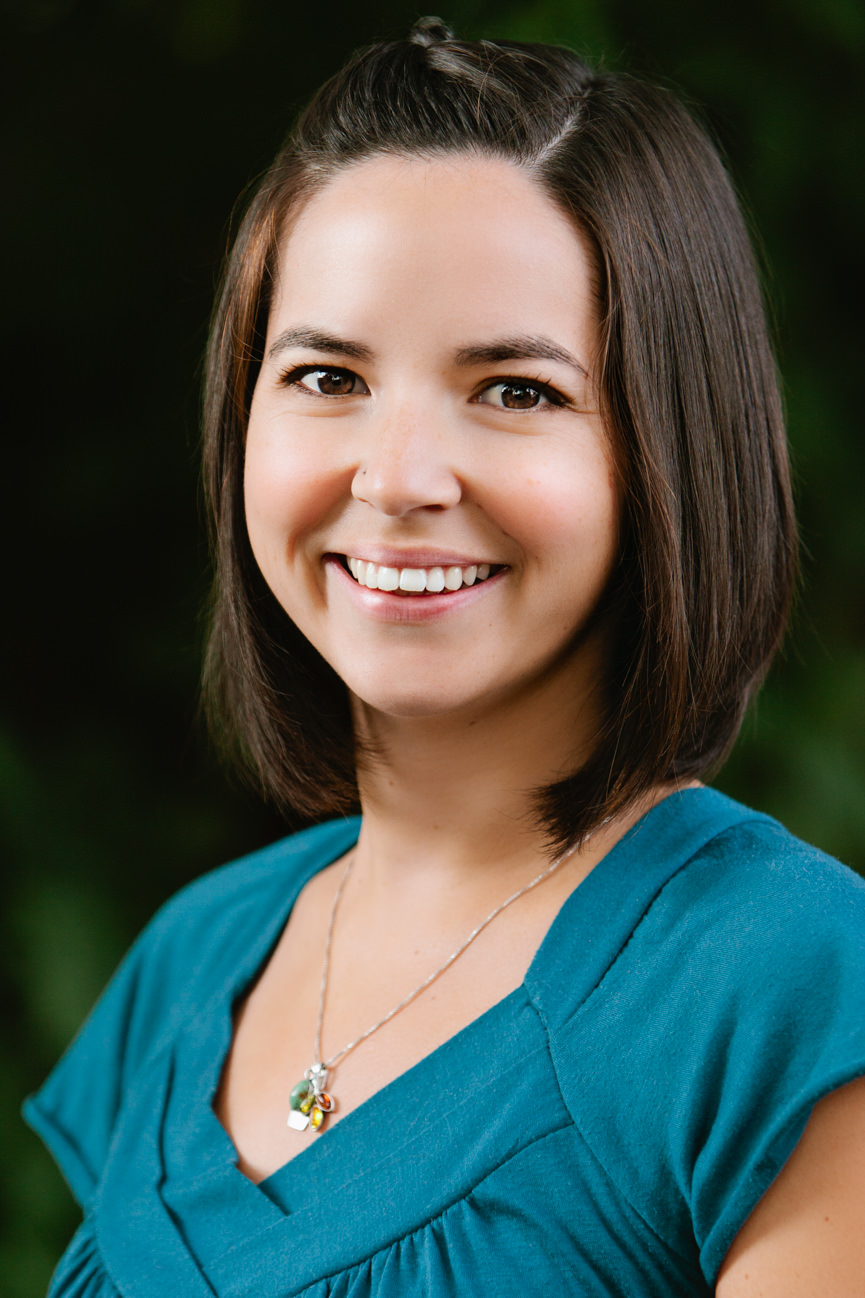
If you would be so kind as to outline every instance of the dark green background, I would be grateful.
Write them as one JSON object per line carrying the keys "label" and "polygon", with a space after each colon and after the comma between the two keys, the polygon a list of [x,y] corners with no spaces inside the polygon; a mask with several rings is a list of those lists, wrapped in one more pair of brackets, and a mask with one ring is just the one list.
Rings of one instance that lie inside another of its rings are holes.
{"label": "dark green background", "polygon": [[[4,9],[4,291],[3,474],[5,654],[0,740],[2,788],[4,1043],[0,1090],[4,1158],[0,1284],[9,1298],[39,1295],[76,1216],[47,1155],[17,1120],[17,1105],[61,1050],[132,935],[164,897],[192,876],[282,832],[274,817],[224,784],[195,723],[196,679],[207,572],[196,480],[197,387],[208,313],[232,205],[273,154],[297,105],[359,42],[403,33],[420,11],[397,2],[360,8],[253,0],[22,0]],[[805,547],[804,582],[793,635],[720,784],[862,870],[865,866],[865,513],[863,509],[863,266],[862,99],[865,11],[858,0],[661,0],[574,0],[566,4],[451,3],[443,15],[464,35],[564,41],[606,62],[668,79],[703,106],[761,235],[786,390]]]}

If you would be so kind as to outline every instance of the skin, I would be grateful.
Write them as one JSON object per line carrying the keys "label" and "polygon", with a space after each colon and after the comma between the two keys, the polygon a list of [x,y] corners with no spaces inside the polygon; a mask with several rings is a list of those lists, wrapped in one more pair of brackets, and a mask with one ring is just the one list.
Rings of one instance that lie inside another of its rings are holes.
{"label": "skin", "polygon": [[[302,211],[284,248],[262,374],[254,396],[248,434],[245,487],[249,533],[256,558],[275,595],[356,696],[364,726],[389,735],[391,719],[448,718],[448,725],[497,709],[522,690],[558,691],[563,670],[584,696],[597,676],[597,646],[569,654],[570,643],[596,605],[614,566],[618,538],[619,494],[589,370],[597,340],[590,259],[571,224],[525,176],[502,164],[455,161],[432,164],[376,159],[336,179]],[[409,599],[390,617],[325,555],[349,554],[406,566],[447,560],[505,565],[509,571],[475,592],[471,602],[422,625],[410,620]],[[460,363],[459,352],[514,337],[545,337],[574,357],[574,364],[544,360]],[[549,382],[564,399],[557,406],[541,396],[536,409],[506,409],[494,381],[516,377]],[[340,396],[318,396],[313,374],[286,384],[285,372],[314,362],[345,367],[357,390]],[[312,328],[369,349],[370,360],[279,341],[300,328]]]}
{"label": "skin", "polygon": [[740,1231],[718,1275],[716,1298],[861,1298],[865,1293],[865,1077],[832,1093],[815,1106],[803,1136],[783,1170]]}
{"label": "skin", "polygon": [[[329,182],[294,218],[283,240],[276,290],[248,430],[245,487],[248,530],[255,557],[278,600],[349,687],[358,732],[378,754],[358,775],[365,819],[334,939],[322,1051],[325,1058],[376,1022],[440,964],[493,908],[536,875],[548,859],[531,815],[531,790],[573,767],[591,746],[598,718],[597,686],[608,639],[599,609],[616,560],[622,502],[593,379],[598,332],[593,263],[582,236],[528,175],[501,161],[455,157],[431,161],[378,158],[356,165]],[[285,1090],[311,1063],[325,934],[343,864],[337,861],[304,888],[277,948],[240,1010],[216,1108],[248,1176],[259,1181],[303,1149],[305,1138],[285,1129]],[[544,883],[500,915],[443,978],[335,1068],[328,1081],[340,1100],[333,1124],[517,987],[563,901],[649,804],[669,791],[659,787],[645,803],[603,828]],[[815,1160],[831,1179],[848,1169],[849,1150],[837,1134],[851,1113],[834,1095],[819,1105],[799,1148],[734,1245],[718,1283],[720,1298],[827,1293],[825,1287],[790,1287],[791,1268],[804,1250],[817,1276],[830,1240],[835,1274],[846,1275],[838,1256],[861,1233],[844,1226],[854,1195],[834,1199],[832,1232],[807,1207]],[[347,573],[344,555],[403,568],[491,563],[490,580],[453,596],[404,596],[361,588]]]}
{"label": "skin", "polygon": [[[246,519],[255,556],[280,602],[349,686],[359,733],[375,742],[380,760],[359,772],[364,825],[334,944],[323,1046],[325,1058],[384,1015],[446,958],[494,907],[537,875],[548,861],[526,792],[578,760],[596,725],[595,689],[605,639],[595,611],[616,561],[620,492],[590,376],[598,332],[591,263],[572,226],[526,176],[501,164],[458,160],[426,164],[377,159],[334,179],[295,219],[283,246],[263,365],[252,405],[246,453]],[[325,935],[340,866],[323,872],[303,891],[277,950],[240,1014],[219,1105],[249,1175],[260,1179],[304,1147],[285,1126],[285,1078],[299,1078],[311,1061]],[[340,1095],[333,1123],[517,987],[563,900],[638,812],[595,837],[549,880],[499,917],[438,983],[339,1065],[328,1081]],[[333,555],[430,563],[488,562],[501,567],[497,577],[452,598],[403,597],[360,589]],[[540,339],[572,359],[467,359],[461,352],[517,337]],[[341,352],[284,340],[301,328],[343,340]],[[538,385],[507,409],[502,384],[508,378]],[[317,389],[334,386],[339,372],[350,375],[346,393],[326,397]]]}

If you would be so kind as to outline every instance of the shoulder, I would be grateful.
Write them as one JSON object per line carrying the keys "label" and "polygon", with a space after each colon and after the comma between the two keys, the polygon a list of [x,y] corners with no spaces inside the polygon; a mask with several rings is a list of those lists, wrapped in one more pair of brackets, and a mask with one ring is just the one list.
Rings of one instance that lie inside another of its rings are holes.
{"label": "shoulder", "polygon": [[660,931],[674,942],[668,953],[685,945],[697,959],[701,953],[719,955],[719,945],[733,944],[740,960],[779,960],[785,965],[792,954],[790,942],[805,943],[800,955],[823,944],[843,950],[850,944],[861,950],[865,934],[865,881],[850,869],[794,836],[773,819],[754,814],[712,836],[667,881],[643,919],[647,935]]}
{"label": "shoulder", "polygon": [[206,874],[176,893],[158,912],[142,932],[97,1007],[97,1013],[116,988],[125,988],[123,1027],[128,1066],[134,1066],[160,1046],[226,982],[246,975],[252,977],[276,938],[303,886],[312,876],[343,853],[356,840],[358,821],[339,819],[306,829]]}
{"label": "shoulder", "polygon": [[150,924],[155,931],[179,923],[200,922],[225,909],[245,905],[253,909],[268,904],[273,894],[303,883],[356,839],[359,825],[357,817],[324,822],[293,834],[210,871],[183,887],[162,906]]}
{"label": "shoulder", "polygon": [[733,1079],[774,1087],[774,1078],[808,1072],[818,1047],[828,1054],[857,1039],[859,1052],[865,1050],[865,882],[850,869],[796,838],[772,819],[754,817],[733,825],[709,840],[666,882],[633,932],[630,947],[610,971],[612,982],[631,977],[634,957],[640,959],[643,1006],[670,1049],[699,1053],[704,1066],[711,1060],[723,1060],[726,1095]]}
{"label": "shoulder", "polygon": [[254,852],[198,878],[174,895],[156,914],[132,948],[140,964],[156,963],[162,979],[174,968],[178,979],[186,988],[211,985],[223,973],[233,969],[249,949],[250,941],[282,915],[284,919],[302,887],[311,877],[346,850],[356,840],[359,821],[347,818],[314,826]]}
{"label": "shoulder", "polygon": [[25,1117],[50,1147],[80,1202],[86,1205],[100,1176],[118,1116],[126,1100],[193,1018],[217,995],[253,976],[277,937],[298,893],[309,878],[346,850],[356,840],[358,821],[340,820],[311,828],[208,874],[183,889],[164,905],[135,942],[70,1046],[39,1092],[25,1104]]}
{"label": "shoulder", "polygon": [[[708,790],[699,790],[657,807],[599,868],[592,913],[615,937],[593,969],[590,985],[570,1014],[561,1018],[565,1026],[594,1022],[597,1016],[644,1015],[637,1045],[662,1032],[668,1042],[679,1038],[675,1023],[689,1024],[688,1041],[695,1042],[702,1022],[710,1033],[741,1034],[749,1023],[775,1014],[796,1020],[799,1039],[811,1018],[818,1026],[820,1006],[849,992],[850,1012],[861,1013],[860,997],[865,994],[865,881],[845,866],[792,835],[776,821]],[[804,1000],[792,1011],[791,995],[799,989]],[[602,935],[592,935],[595,947],[603,948]],[[567,1001],[568,988],[561,984],[560,992]]]}
{"label": "shoulder", "polygon": [[[815,968],[848,967],[855,970],[865,957],[865,881],[849,869],[791,834],[775,820],[702,787],[668,797],[638,822],[576,890],[556,925],[536,992],[547,1023],[568,1033],[598,1013],[652,1010],[641,1040],[665,1008],[680,998],[684,1004],[699,994],[701,1009],[720,1008],[726,997],[749,999],[755,1008],[765,1004],[775,986],[783,994],[786,979],[813,978]],[[769,968],[774,972],[771,984],[753,981]]]}
{"label": "shoulder", "polygon": [[806,894],[817,890],[842,888],[852,894],[865,895],[865,881],[851,869],[822,851],[798,838],[772,817],[756,812],[747,812],[741,819],[710,839],[699,852],[695,853],[688,866],[714,865],[731,885],[745,884],[775,892],[779,889],[786,893],[802,890]]}
{"label": "shoulder", "polygon": [[[849,869],[797,839],[776,822],[713,794],[690,799],[690,818],[726,809],[727,821],[699,836],[648,885],[618,946],[553,1045],[562,1089],[572,1117],[605,1169],[657,1233],[679,1251],[696,1247],[706,1279],[712,1280],[733,1237],[792,1152],[817,1101],[865,1071],[865,882]],[[642,826],[646,855],[663,853],[673,809]],[[640,892],[636,867],[628,877],[630,892]]]}
{"label": "shoulder", "polygon": [[586,1002],[590,1015],[642,1015],[638,1042],[693,1057],[723,1056],[727,1083],[737,1063],[753,1075],[785,1055],[806,1061],[809,1042],[861,1023],[857,1036],[865,1050],[865,882],[850,869],[794,836],[773,819],[740,808],[741,818],[707,835],[692,852],[672,861]]}

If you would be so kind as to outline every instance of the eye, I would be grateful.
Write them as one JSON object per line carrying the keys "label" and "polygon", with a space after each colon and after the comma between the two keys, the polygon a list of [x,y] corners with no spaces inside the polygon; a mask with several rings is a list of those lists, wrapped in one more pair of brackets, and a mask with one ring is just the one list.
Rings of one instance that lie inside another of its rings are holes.
{"label": "eye", "polygon": [[475,399],[480,403],[515,411],[524,411],[540,409],[546,406],[560,406],[566,404],[565,398],[553,388],[543,382],[506,378],[493,383],[482,389]]}
{"label": "eye", "polygon": [[369,390],[361,378],[352,371],[347,369],[307,365],[296,367],[280,376],[280,385],[287,388],[295,388],[312,395],[327,397],[337,397],[360,394],[368,394]]}

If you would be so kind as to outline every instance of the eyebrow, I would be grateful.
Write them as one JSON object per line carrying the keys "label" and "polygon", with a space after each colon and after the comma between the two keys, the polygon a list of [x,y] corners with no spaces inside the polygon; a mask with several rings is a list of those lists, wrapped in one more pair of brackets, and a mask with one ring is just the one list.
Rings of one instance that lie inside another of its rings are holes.
{"label": "eyebrow", "polygon": [[587,369],[570,353],[547,337],[528,335],[501,338],[488,343],[459,348],[455,356],[456,364],[463,366],[495,363],[515,360],[547,360],[568,365],[587,378]]}
{"label": "eyebrow", "polygon": [[295,347],[305,347],[316,351],[334,355],[340,355],[367,362],[373,358],[373,351],[364,344],[341,338],[312,327],[298,326],[284,331],[275,340],[268,351],[268,358],[272,359],[282,351]]}
{"label": "eyebrow", "polygon": [[[587,369],[568,351],[545,336],[525,335],[499,338],[487,343],[460,347],[455,354],[456,365],[463,367],[519,360],[546,360],[567,365],[588,378]],[[375,358],[372,349],[361,343],[334,335],[313,327],[297,326],[283,331],[274,341],[268,351],[268,357],[272,359],[282,351],[295,347],[304,347],[327,354],[343,356],[368,362]]]}

